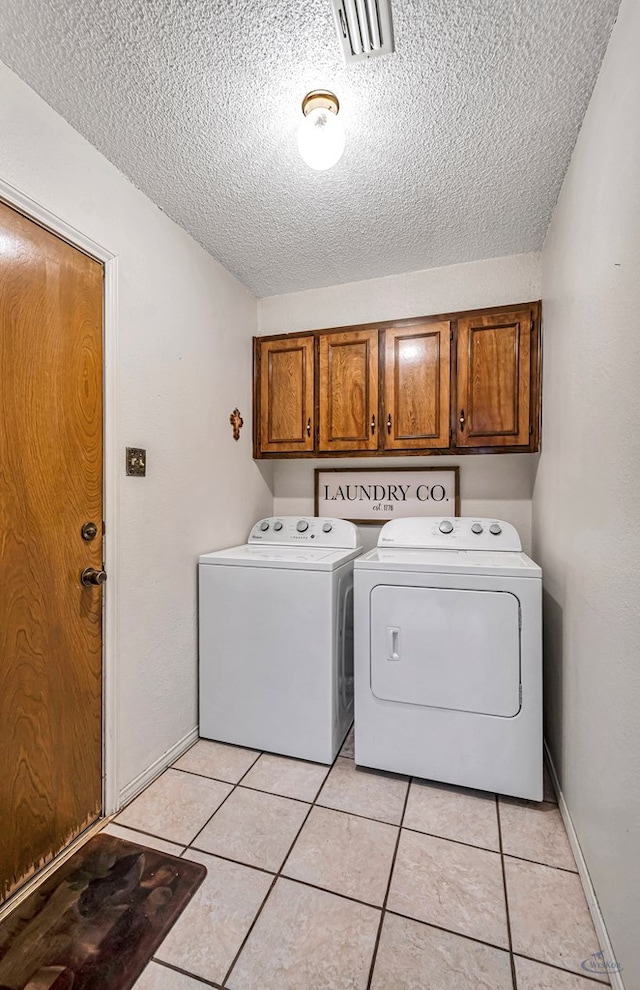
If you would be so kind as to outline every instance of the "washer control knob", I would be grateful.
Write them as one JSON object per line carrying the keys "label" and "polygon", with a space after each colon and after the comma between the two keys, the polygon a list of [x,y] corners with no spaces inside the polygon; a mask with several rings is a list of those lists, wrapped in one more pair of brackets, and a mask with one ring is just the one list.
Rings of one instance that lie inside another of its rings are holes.
{"label": "washer control knob", "polygon": [[332,524],[326,521],[323,525],[322,529],[324,533],[328,533],[332,531]]}
{"label": "washer control knob", "polygon": [[497,523],[492,523],[489,528],[490,533],[494,535],[500,535],[502,531],[501,526]]}
{"label": "washer control knob", "polygon": [[481,524],[479,523],[474,523],[471,527],[471,532],[475,534],[480,534],[483,532],[483,528]]}
{"label": "washer control knob", "polygon": [[302,533],[306,531],[309,527],[308,521],[300,519],[297,523],[296,528],[298,532]]}
{"label": "washer control knob", "polygon": [[269,522],[265,520],[260,523],[260,530],[264,532],[268,530],[269,528]]}
{"label": "washer control knob", "polygon": [[274,530],[279,532],[280,531],[281,531],[283,527],[283,523],[280,521],[276,521],[274,524]]}
{"label": "washer control knob", "polygon": [[440,523],[439,528],[440,532],[444,534],[448,534],[453,531],[454,527],[450,520],[445,519]]}

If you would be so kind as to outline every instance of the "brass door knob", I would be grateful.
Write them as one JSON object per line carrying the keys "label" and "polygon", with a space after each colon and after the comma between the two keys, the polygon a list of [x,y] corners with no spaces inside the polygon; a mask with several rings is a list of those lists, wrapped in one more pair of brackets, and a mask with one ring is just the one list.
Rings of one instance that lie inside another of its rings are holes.
{"label": "brass door knob", "polygon": [[103,570],[98,570],[91,567],[86,567],[80,575],[81,582],[84,586],[101,585],[105,583],[107,579],[107,573]]}

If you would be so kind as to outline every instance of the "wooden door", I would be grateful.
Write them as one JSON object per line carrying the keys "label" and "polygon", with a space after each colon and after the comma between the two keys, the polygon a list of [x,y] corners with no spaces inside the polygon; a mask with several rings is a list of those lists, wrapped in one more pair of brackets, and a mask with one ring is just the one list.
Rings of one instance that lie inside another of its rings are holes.
{"label": "wooden door", "polygon": [[314,414],[314,336],[297,338],[265,339],[259,340],[260,382],[259,425],[259,449],[261,453],[276,452],[302,452],[313,451],[315,431]]}
{"label": "wooden door", "polygon": [[531,333],[534,324],[531,309],[526,309],[461,318],[458,324],[457,359],[457,423],[456,444],[460,447],[498,447],[528,445],[530,441],[531,363]]}
{"label": "wooden door", "polygon": [[319,451],[345,451],[378,450],[378,329],[322,334],[319,339]]}
{"label": "wooden door", "polygon": [[449,321],[385,329],[384,386],[382,435],[385,450],[443,448],[449,447],[450,423],[450,346],[451,326]]}
{"label": "wooden door", "polygon": [[[102,692],[101,587],[83,587],[79,576],[85,567],[102,568],[102,266],[7,206],[0,204],[0,749],[0,902],[101,815]],[[82,527],[86,522],[95,522],[98,532],[93,540],[83,540]]]}

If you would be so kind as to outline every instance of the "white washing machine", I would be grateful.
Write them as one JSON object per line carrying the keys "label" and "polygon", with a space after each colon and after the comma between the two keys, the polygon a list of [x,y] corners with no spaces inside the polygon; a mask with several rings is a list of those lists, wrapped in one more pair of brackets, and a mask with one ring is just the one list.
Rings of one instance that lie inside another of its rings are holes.
{"label": "white washing machine", "polygon": [[391,521],[382,528],[377,548],[356,559],[354,567],[355,636],[355,761],[360,765],[535,800],[542,800],[542,705],[541,568],[522,552],[519,536],[512,525],[493,519],[457,518],[407,518]]}
{"label": "white washing machine", "polygon": [[323,763],[332,763],[353,719],[353,561],[361,551],[356,526],[344,520],[308,517],[273,517],[256,522],[245,545],[202,555],[199,559],[199,641],[200,733],[202,737]]}

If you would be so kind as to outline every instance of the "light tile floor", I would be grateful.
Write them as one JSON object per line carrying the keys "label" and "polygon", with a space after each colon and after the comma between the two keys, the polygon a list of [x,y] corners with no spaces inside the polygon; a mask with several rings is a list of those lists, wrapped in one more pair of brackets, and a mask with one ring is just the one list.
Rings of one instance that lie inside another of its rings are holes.
{"label": "light tile floor", "polygon": [[201,740],[123,811],[106,831],[204,863],[208,875],[136,984],[134,990],[202,990],[203,986],[244,990],[588,990],[601,981],[584,973],[580,964],[599,949],[564,828],[548,781],[542,805],[355,768],[351,732],[332,768]]}

